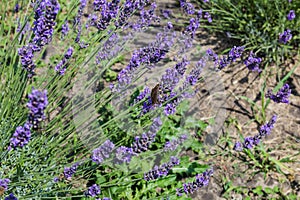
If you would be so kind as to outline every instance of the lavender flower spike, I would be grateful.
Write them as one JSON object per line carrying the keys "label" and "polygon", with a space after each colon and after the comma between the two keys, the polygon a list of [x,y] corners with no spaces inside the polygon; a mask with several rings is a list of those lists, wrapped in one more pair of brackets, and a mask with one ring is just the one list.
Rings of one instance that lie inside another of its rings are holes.
{"label": "lavender flower spike", "polygon": [[27,46],[23,46],[23,47],[18,49],[18,54],[20,57],[21,62],[23,69],[27,70],[28,72],[28,77],[32,77],[35,73],[34,71],[36,66],[33,61],[33,56],[34,58],[32,47],[33,46],[29,45]]}
{"label": "lavender flower spike", "polygon": [[35,27],[34,25],[33,31],[35,36],[34,35],[33,42],[33,50],[36,51],[40,51],[43,46],[51,42],[53,33],[54,31],[54,27],[56,24],[55,20],[58,13],[60,9],[60,5],[58,1],[56,0],[45,0],[40,2],[38,7],[35,11],[35,17],[36,21],[34,23]]}
{"label": "lavender flower spike", "polygon": [[10,194],[10,195],[4,198],[6,199],[3,200],[18,200],[18,198],[13,195],[15,194],[11,193]]}
{"label": "lavender flower spike", "polygon": [[288,41],[292,39],[292,36],[291,31],[292,30],[288,29],[286,30],[282,33],[279,35],[279,42],[286,44]]}
{"label": "lavender flower spike", "polygon": [[251,149],[259,144],[261,139],[267,135],[269,135],[274,127],[274,125],[277,119],[277,117],[275,114],[267,124],[261,126],[258,134],[253,137],[246,137],[244,140],[243,145],[240,141],[236,142],[233,148],[233,150],[237,151],[241,151],[244,149]]}
{"label": "lavender flower spike", "polygon": [[280,88],[280,89],[276,94],[272,94],[271,90],[268,90],[267,95],[266,93],[266,97],[271,99],[272,100],[277,103],[284,103],[288,104],[289,102],[289,98],[291,94],[291,89],[290,89],[288,84],[284,84],[282,88]]}
{"label": "lavender flower spike", "polygon": [[71,179],[73,175],[73,173],[74,175],[79,165],[80,164],[76,163],[74,164],[70,167],[65,167],[64,170],[64,175],[65,179]]}
{"label": "lavender flower spike", "polygon": [[209,182],[210,178],[213,174],[213,169],[209,169],[207,170],[201,174],[197,174],[196,176],[196,180],[195,181],[183,184],[183,188],[177,188],[177,196],[182,196],[184,192],[186,194],[191,194],[195,192],[197,190],[204,186],[207,186]]}
{"label": "lavender flower spike", "polygon": [[60,75],[64,75],[65,72],[67,68],[68,64],[68,60],[72,57],[73,53],[73,49],[74,48],[70,47],[69,48],[65,54],[62,60],[56,65],[55,70],[55,71],[59,72]]}
{"label": "lavender flower spike", "polygon": [[0,179],[0,187],[4,188],[5,192],[8,188],[8,184],[10,183],[10,179],[6,178],[4,179]]}
{"label": "lavender flower spike", "polygon": [[254,57],[254,55],[252,51],[251,50],[250,55],[244,62],[244,63],[247,67],[248,69],[252,71],[256,71],[260,73],[262,71],[259,67],[260,62],[261,64],[262,59],[260,58]]}
{"label": "lavender flower spike", "polygon": [[11,150],[11,148],[23,147],[24,145],[28,144],[29,141],[31,137],[30,125],[28,123],[24,123],[26,124],[22,127],[22,126],[17,127],[17,128],[13,136],[10,140],[10,147],[9,145],[8,149]]}
{"label": "lavender flower spike", "polygon": [[99,148],[97,148],[94,150],[93,151],[92,158],[91,156],[92,161],[97,163],[98,164],[102,163],[104,160],[105,159],[109,158],[111,153],[115,147],[115,146],[110,140],[106,140]]}
{"label": "lavender flower spike", "polygon": [[86,196],[89,197],[87,196],[94,197],[95,197],[101,193],[101,189],[100,188],[97,184],[93,184],[92,186],[88,188],[88,189],[85,193]]}
{"label": "lavender flower spike", "polygon": [[162,164],[160,167],[155,166],[154,169],[149,171],[150,172],[144,173],[144,179],[147,181],[149,181],[157,179],[168,174],[169,170],[171,170],[174,166],[179,164],[179,162],[180,162],[178,158],[172,156],[169,162],[167,163]]}
{"label": "lavender flower spike", "polygon": [[28,95],[29,102],[28,100],[27,106],[29,109],[29,113],[28,120],[29,124],[33,126],[33,129],[37,129],[40,122],[46,118],[44,111],[46,108],[48,104],[47,93],[46,89],[42,92],[38,90],[35,90],[33,86],[32,88],[32,93]]}
{"label": "lavender flower spike", "polygon": [[294,10],[290,10],[287,16],[288,21],[289,20],[292,20],[296,17],[295,12]]}

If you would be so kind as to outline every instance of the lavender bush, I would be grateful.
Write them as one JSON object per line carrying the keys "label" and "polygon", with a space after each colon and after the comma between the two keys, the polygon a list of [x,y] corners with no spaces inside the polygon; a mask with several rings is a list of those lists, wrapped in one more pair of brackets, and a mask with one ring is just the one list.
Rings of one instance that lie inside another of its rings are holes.
{"label": "lavender bush", "polygon": [[[190,160],[183,150],[198,154],[204,154],[203,145],[197,138],[210,123],[192,117],[185,117],[191,101],[198,93],[197,84],[207,78],[208,66],[217,73],[229,66],[241,61],[250,71],[261,73],[262,58],[242,46],[232,46],[227,55],[218,55],[212,50],[194,52],[199,45],[194,43],[203,21],[213,23],[214,15],[185,0],[179,1],[181,15],[189,17],[182,23],[178,22],[179,17],[167,10],[160,10],[158,2],[147,0],[99,0],[89,1],[43,0],[29,1],[4,2],[0,9],[3,22],[1,27],[0,56],[1,94],[0,114],[1,118],[0,127],[1,156],[0,165],[0,197],[6,199],[92,199],[190,199],[192,193],[209,186],[213,172],[210,165],[216,163],[202,164],[197,160]],[[276,118],[261,127],[257,136],[245,138],[243,144],[237,142],[236,149],[253,149],[273,128]],[[265,96],[276,102],[287,103],[291,92],[287,84],[277,93],[268,92]],[[133,45],[136,39],[159,27],[153,38],[146,38],[143,45]],[[292,38],[287,28],[280,36],[280,41],[287,44]],[[299,15],[292,10],[285,17],[291,22]],[[147,72],[155,76],[146,76]]]}

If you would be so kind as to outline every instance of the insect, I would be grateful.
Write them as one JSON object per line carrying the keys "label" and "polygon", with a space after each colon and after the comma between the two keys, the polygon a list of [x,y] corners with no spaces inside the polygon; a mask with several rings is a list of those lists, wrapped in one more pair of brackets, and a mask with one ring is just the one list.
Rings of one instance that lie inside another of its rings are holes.
{"label": "insect", "polygon": [[151,99],[152,105],[158,104],[159,102],[158,98],[160,86],[159,82],[157,85],[156,83],[156,85],[151,91]]}
{"label": "insect", "polygon": [[5,188],[4,187],[0,187],[0,195],[1,197],[4,193],[5,192]]}

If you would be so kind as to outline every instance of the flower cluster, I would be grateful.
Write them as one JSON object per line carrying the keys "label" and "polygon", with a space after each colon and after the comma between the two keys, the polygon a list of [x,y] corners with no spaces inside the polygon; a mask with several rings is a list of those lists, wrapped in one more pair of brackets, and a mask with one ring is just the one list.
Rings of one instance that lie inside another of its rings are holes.
{"label": "flower cluster", "polygon": [[111,153],[115,147],[115,146],[110,140],[106,140],[101,146],[93,150],[92,156],[91,157],[92,161],[97,163],[98,164],[102,163],[104,160],[105,159],[109,158]]}
{"label": "flower cluster", "polygon": [[73,52],[73,48],[71,47],[69,47],[69,48],[65,54],[63,58],[55,67],[55,71],[59,72],[60,75],[64,75],[65,72],[67,68],[68,64],[68,62],[67,64],[68,60],[72,57]]}
{"label": "flower cluster", "polygon": [[4,198],[6,199],[3,200],[18,200],[18,198],[13,195],[15,194],[11,193],[10,194],[10,195]]}
{"label": "flower cluster", "polygon": [[292,20],[296,17],[295,12],[294,10],[290,10],[287,16],[288,21],[289,20]]}
{"label": "flower cluster", "polygon": [[27,70],[28,72],[28,77],[32,77],[35,73],[35,68],[36,66],[33,61],[33,56],[34,58],[32,47],[31,45],[27,45],[29,46],[24,46],[18,49],[18,55],[20,56],[21,62],[23,69]]}
{"label": "flower cluster", "polygon": [[195,181],[183,184],[183,188],[177,188],[177,196],[182,196],[184,192],[186,194],[191,194],[195,192],[197,190],[203,187],[203,186],[207,186],[209,184],[210,178],[213,174],[213,169],[209,169],[207,170],[201,174],[197,174],[196,176],[196,180]]}
{"label": "flower cluster", "polygon": [[20,56],[21,62],[23,68],[28,71],[28,77],[32,77],[35,73],[34,72],[36,66],[33,61],[33,56],[34,58],[33,52],[40,51],[43,46],[51,42],[53,33],[54,31],[54,27],[56,24],[55,20],[60,8],[60,5],[57,0],[42,0],[37,2],[37,6],[35,12],[35,17],[34,15],[35,20],[33,29],[34,37],[31,43],[18,49],[18,55]]}
{"label": "flower cluster", "polygon": [[53,33],[54,31],[54,27],[56,24],[55,20],[60,8],[60,5],[57,0],[42,0],[35,11],[35,19],[33,31],[34,32],[33,45],[33,50],[36,51],[40,51],[43,46],[51,42]]}
{"label": "flower cluster", "polygon": [[129,0],[125,0],[127,1],[123,4],[123,8],[120,12],[118,18],[115,23],[115,25],[118,29],[119,28],[126,24],[129,17],[137,10],[142,10],[145,6],[149,4],[150,1],[149,0],[135,1]]}
{"label": "flower cluster", "polygon": [[266,97],[270,98],[272,100],[277,103],[287,103],[288,105],[289,101],[289,98],[291,94],[291,89],[290,89],[288,84],[284,84],[282,88],[280,88],[280,89],[276,94],[272,94],[272,91],[270,90],[269,89],[266,95]]}
{"label": "flower cluster", "polygon": [[167,141],[164,146],[164,149],[162,149],[166,152],[169,151],[173,151],[177,149],[177,147],[183,143],[187,138],[187,136],[188,135],[185,134],[181,135],[178,139],[174,139],[170,141]]}
{"label": "flower cluster", "polygon": [[46,89],[42,92],[33,88],[32,89],[32,93],[28,95],[29,102],[28,100],[27,107],[29,108],[29,112],[28,121],[31,126],[32,124],[33,129],[38,129],[38,126],[40,122],[46,118],[44,111],[45,110],[47,105],[48,105],[47,93]]}
{"label": "flower cluster", "polygon": [[28,143],[31,137],[30,125],[27,123],[25,123],[24,126],[20,126],[16,128],[16,130],[13,135],[11,139],[10,140],[10,146],[8,148],[9,150],[13,148],[22,147]]}
{"label": "flower cluster", "polygon": [[243,143],[237,142],[235,144],[233,149],[236,151],[241,151],[245,148],[246,149],[251,149],[255,146],[259,144],[261,139],[267,135],[269,135],[274,127],[274,125],[277,119],[277,117],[275,114],[267,124],[261,126],[258,134],[253,137],[249,137],[251,136],[245,138]]}
{"label": "flower cluster", "polygon": [[62,36],[61,37],[63,38],[68,34],[69,30],[68,20],[66,20],[62,26],[61,32]]}
{"label": "flower cluster", "polygon": [[91,197],[95,197],[101,193],[100,187],[96,184],[93,184],[93,185],[89,187],[87,191],[85,193],[86,197],[90,196]]}
{"label": "flower cluster", "polygon": [[190,15],[194,14],[195,13],[195,9],[192,3],[185,2],[187,1],[185,0],[180,0],[180,6],[184,11],[186,13]]}
{"label": "flower cluster", "polygon": [[214,53],[211,49],[207,50],[207,54],[212,61],[214,61],[215,65],[215,66],[219,66],[216,68],[220,70],[222,69],[228,65],[236,61],[237,58],[240,58],[244,50],[244,48],[243,46],[239,47],[234,46],[230,51],[228,55],[226,55],[221,58],[219,58],[217,54]]}
{"label": "flower cluster", "polygon": [[163,176],[167,176],[169,172],[174,166],[179,164],[180,162],[178,158],[172,156],[169,162],[165,163],[158,167],[159,166],[155,166],[153,169],[146,173],[144,173],[144,180],[149,181],[157,179]]}
{"label": "flower cluster", "polygon": [[76,163],[74,164],[70,167],[65,167],[64,169],[64,173],[63,171],[64,175],[64,178],[67,179],[71,179],[73,175],[73,173],[74,175],[79,165],[79,163]]}
{"label": "flower cluster", "polygon": [[148,95],[152,92],[151,91],[149,87],[145,87],[143,91],[141,92],[140,93],[134,100],[134,104],[136,104],[142,100]]}
{"label": "flower cluster", "polygon": [[244,62],[244,63],[247,67],[248,69],[252,71],[256,71],[260,73],[262,71],[259,67],[259,66],[262,61],[262,59],[257,57],[254,57],[254,55],[252,51],[251,51],[249,56]]}
{"label": "flower cluster", "polygon": [[155,139],[156,134],[160,128],[162,124],[162,122],[160,118],[155,118],[147,133],[143,133],[142,136],[139,136],[135,137],[135,141],[132,144],[130,148],[123,146],[119,147],[116,151],[116,161],[118,164],[125,163],[129,163],[131,160],[132,156],[135,156],[142,152],[143,152],[147,151],[149,147]]}
{"label": "flower cluster", "polygon": [[155,10],[157,6],[156,3],[153,2],[151,5],[150,9],[146,10],[147,9],[142,8],[140,12],[140,17],[137,21],[137,22],[131,25],[131,26],[134,31],[138,31],[142,30],[146,27],[150,26],[151,22],[154,21],[159,21],[159,16],[158,18],[155,14]]}
{"label": "flower cluster", "polygon": [[292,36],[291,31],[292,30],[288,29],[286,30],[282,33],[279,35],[279,42],[286,44],[288,41],[292,39]]}
{"label": "flower cluster", "polygon": [[[96,22],[96,28],[100,30],[105,30],[111,21],[111,20],[116,18],[118,14],[119,8],[118,3],[119,5],[120,0],[113,0],[112,2],[102,1],[94,1],[94,10],[98,11],[99,10],[101,14],[101,15],[100,19]],[[101,12],[100,10],[101,7]]]}
{"label": "flower cluster", "polygon": [[74,26],[77,27],[77,35],[75,39],[75,42],[81,44],[83,44],[80,41],[81,34],[82,30],[82,25],[81,20],[83,13],[83,11],[86,5],[86,0],[80,0],[80,4],[77,15],[76,16],[73,22]]}
{"label": "flower cluster", "polygon": [[8,184],[10,183],[10,180],[7,178],[3,179],[0,179],[0,187],[4,188],[5,192],[8,188]]}
{"label": "flower cluster", "polygon": [[184,87],[185,88],[189,86],[187,85],[191,85],[192,86],[196,84],[203,69],[206,64],[205,59],[200,59],[197,63],[196,65],[187,76],[185,80]]}

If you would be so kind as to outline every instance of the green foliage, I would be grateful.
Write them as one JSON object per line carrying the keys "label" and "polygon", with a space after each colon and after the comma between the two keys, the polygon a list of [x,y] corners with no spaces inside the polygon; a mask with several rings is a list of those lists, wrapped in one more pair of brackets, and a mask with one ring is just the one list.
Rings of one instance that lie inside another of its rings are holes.
{"label": "green foliage", "polygon": [[[226,34],[230,36],[230,38],[238,40],[240,44],[245,45],[247,49],[252,50],[260,56],[265,58],[264,62],[274,62],[278,63],[283,62],[286,58],[290,58],[299,53],[300,33],[299,29],[300,23],[300,1],[293,1],[290,3],[286,0],[248,0],[244,1],[234,0],[210,0],[208,4],[201,1],[194,1],[199,4],[199,6],[212,15],[213,22],[204,26],[210,30],[216,31],[222,33],[226,38]],[[286,45],[279,43],[279,34],[287,29],[291,29],[293,37]],[[294,10],[296,14],[296,18],[291,21],[287,20],[287,15],[290,10]]]}

